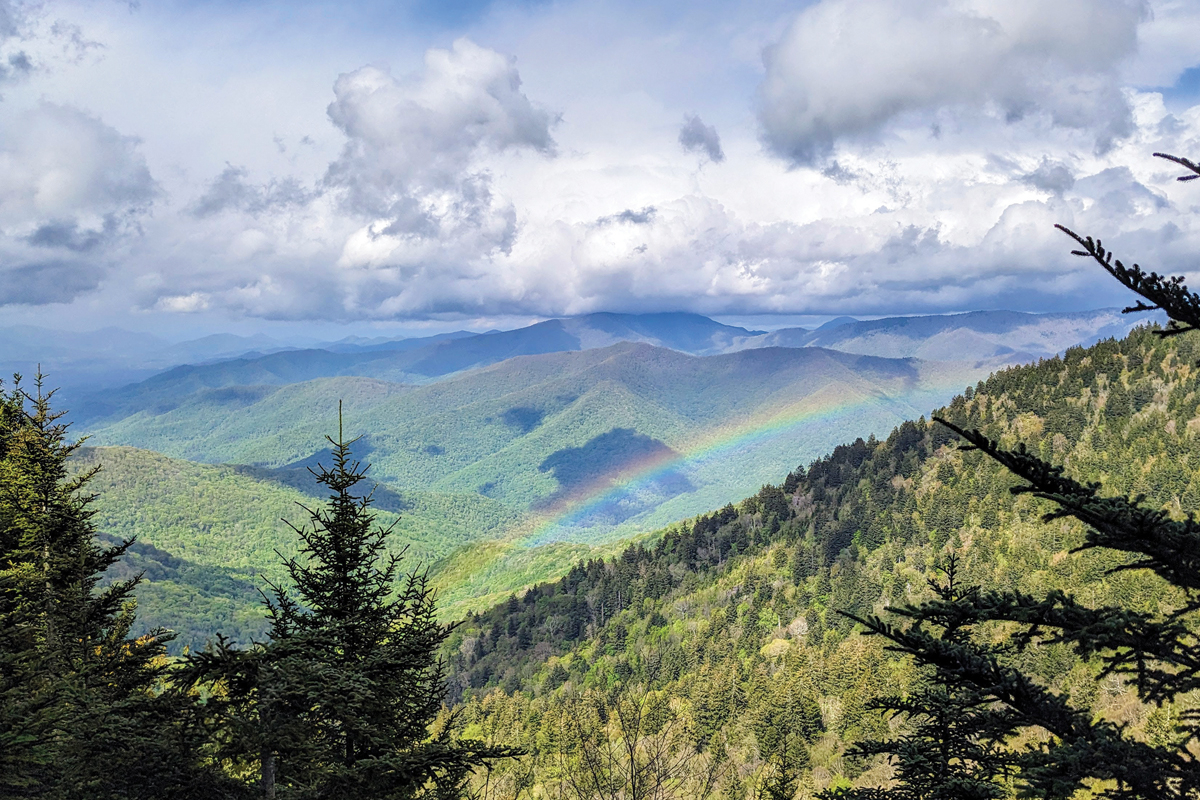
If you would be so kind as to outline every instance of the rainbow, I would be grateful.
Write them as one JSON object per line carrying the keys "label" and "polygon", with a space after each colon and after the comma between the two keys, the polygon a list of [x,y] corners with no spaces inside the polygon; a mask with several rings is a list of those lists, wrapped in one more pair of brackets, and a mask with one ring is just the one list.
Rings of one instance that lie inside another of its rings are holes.
{"label": "rainbow", "polygon": [[[672,476],[740,455],[804,428],[848,418],[855,413],[879,406],[884,401],[899,398],[876,394],[837,394],[833,389],[823,389],[795,403],[771,409],[744,420],[707,432],[667,459],[654,459],[648,463],[632,465],[611,481],[535,520],[516,541],[522,546],[535,546],[563,540],[578,540],[581,531],[590,527],[587,523],[640,493],[652,491],[656,485]],[[937,395],[947,398],[962,387],[961,376],[942,385],[927,387],[924,396]]]}

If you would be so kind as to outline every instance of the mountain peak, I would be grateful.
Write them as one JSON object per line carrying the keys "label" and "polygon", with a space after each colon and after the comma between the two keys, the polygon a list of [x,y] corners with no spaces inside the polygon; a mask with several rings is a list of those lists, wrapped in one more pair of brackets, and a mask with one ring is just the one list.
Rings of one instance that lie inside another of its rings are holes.
{"label": "mountain peak", "polygon": [[845,325],[859,322],[858,319],[848,316],[840,316],[826,322],[815,329],[818,331],[824,331]]}

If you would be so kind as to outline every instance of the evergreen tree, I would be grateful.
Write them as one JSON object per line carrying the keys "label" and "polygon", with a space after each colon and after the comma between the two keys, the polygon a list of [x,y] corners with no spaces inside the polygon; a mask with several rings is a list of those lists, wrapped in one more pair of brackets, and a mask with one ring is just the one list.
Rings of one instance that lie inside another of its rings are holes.
{"label": "evergreen tree", "polygon": [[[14,523],[10,503],[0,501],[0,796],[31,794],[36,790],[40,778],[53,760],[52,740],[57,716],[44,676],[47,672],[44,655],[37,646],[36,629],[30,607],[19,591],[21,559],[17,551],[20,535]],[[14,477],[6,456],[25,418],[18,388],[9,393],[0,385],[0,486],[7,486]]]}
{"label": "evergreen tree", "polygon": [[[861,758],[886,753],[895,767],[898,787],[885,793],[875,789],[843,789],[822,793],[823,800],[875,800],[882,797],[897,800],[989,800],[1008,796],[1005,783],[1015,760],[1004,748],[1004,742],[1014,734],[1020,722],[1008,710],[994,708],[990,697],[952,671],[934,666],[920,687],[906,696],[889,696],[868,702],[868,707],[892,715],[905,715],[912,728],[894,740],[861,742],[850,753]],[[940,645],[970,647],[973,637],[969,614],[958,613],[978,602],[979,589],[959,585],[956,555],[951,555],[944,573],[945,581],[928,581],[944,612],[935,619],[941,630]],[[869,631],[887,636],[889,630],[866,620]],[[903,617],[911,612],[902,607],[894,613]]]}
{"label": "evergreen tree", "polygon": [[166,688],[165,644],[172,638],[166,630],[132,638],[137,578],[103,584],[104,574],[133,542],[107,547],[98,542],[91,505],[95,497],[84,491],[96,469],[73,476],[67,462],[81,444],[67,442],[63,413],[51,411],[52,392],[44,392],[39,374],[34,395],[24,392],[19,383],[0,402],[0,662],[5,667],[0,676],[0,743],[4,744],[0,785],[14,796],[155,798],[189,795],[201,789],[219,797],[221,780],[198,764],[202,746],[187,718],[191,698]]}
{"label": "evergreen tree", "polygon": [[799,788],[799,776],[796,767],[797,759],[796,746],[792,743],[799,738],[792,731],[785,728],[780,731],[778,744],[768,760],[766,775],[756,793],[755,800],[793,800]]}
{"label": "evergreen tree", "polygon": [[[1142,498],[1104,497],[1099,483],[1081,484],[1021,446],[1012,451],[949,418],[937,421],[967,441],[966,447],[996,460],[1022,481],[1010,491],[1049,501],[1058,507],[1045,515],[1045,521],[1071,516],[1089,527],[1082,550],[1105,549],[1129,555],[1120,570],[1147,570],[1185,596],[1180,605],[1152,615],[1117,606],[1092,608],[1059,591],[1040,597],[1012,591],[975,592],[958,598],[939,593],[936,599],[891,613],[912,621],[906,626],[874,617],[858,620],[935,673],[955,681],[955,690],[983,703],[979,725],[993,736],[1033,728],[1050,734],[1045,744],[1014,754],[1019,780],[1030,797],[1066,798],[1087,787],[1113,798],[1200,798],[1200,762],[1190,745],[1200,737],[1200,714],[1190,710],[1179,715],[1172,731],[1158,731],[1148,742],[1134,737],[1124,726],[1098,718],[1021,670],[1009,653],[1048,643],[1066,643],[1082,658],[1101,660],[1106,675],[1128,676],[1143,700],[1161,706],[1200,687],[1200,525],[1191,513],[1184,519],[1171,519],[1165,510],[1145,507]],[[1188,290],[1181,277],[1169,278],[1121,263],[1098,241],[1058,226],[1081,246],[1072,254],[1093,259],[1121,283],[1144,298],[1126,312],[1164,310],[1171,322],[1156,334],[1165,338],[1200,329],[1200,296]],[[1011,648],[955,636],[955,631],[1000,623],[1009,627]],[[875,796],[919,797],[925,787],[901,769],[899,789]],[[914,757],[936,761],[939,736],[927,736],[915,741]],[[958,732],[957,748],[975,746],[988,739],[969,729]],[[1179,180],[1200,178],[1200,165],[1174,156],[1155,154],[1186,167],[1192,173]],[[867,743],[864,751],[895,752],[894,745]],[[919,706],[909,713],[925,714]]]}
{"label": "evergreen tree", "polygon": [[401,555],[386,555],[386,539],[392,529],[375,526],[370,493],[355,492],[366,473],[343,436],[339,409],[339,434],[332,444],[333,468],[318,467],[313,474],[330,492],[327,505],[308,511],[308,525],[292,526],[302,541],[298,557],[285,560],[292,589],[272,584],[267,606],[272,626],[269,644],[240,652],[225,644],[193,658],[192,680],[219,679],[224,696],[217,699],[213,710],[227,722],[227,751],[258,762],[262,793],[269,796],[340,798],[455,797],[471,770],[516,752],[457,738],[454,717],[444,712],[445,676],[437,651],[452,629],[437,622],[433,593],[425,572],[400,573]]}

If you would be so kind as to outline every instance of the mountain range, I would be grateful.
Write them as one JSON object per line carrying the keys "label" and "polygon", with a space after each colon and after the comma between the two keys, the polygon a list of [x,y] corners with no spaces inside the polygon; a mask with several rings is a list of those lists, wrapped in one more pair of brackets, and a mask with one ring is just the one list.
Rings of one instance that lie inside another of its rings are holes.
{"label": "mountain range", "polygon": [[[1185,605],[1184,594],[1127,552],[1094,545],[1099,537],[1077,518],[1049,513],[1059,507],[1032,493],[1010,491],[1021,480],[937,423],[908,421],[877,441],[852,441],[731,505],[673,525],[607,559],[581,561],[555,581],[536,584],[464,619],[444,648],[451,688],[472,734],[531,752],[525,763],[505,765],[475,782],[479,790],[554,796],[569,769],[586,770],[635,741],[646,742],[645,769],[673,769],[679,796],[744,797],[917,796],[896,784],[898,758],[863,743],[897,740],[921,767],[938,762],[925,721],[945,726],[937,705],[955,703],[956,679],[929,695],[932,667],[907,655],[914,640],[939,643],[931,659],[954,650],[966,635],[995,646],[975,675],[996,676],[999,698],[1019,696],[1030,684],[1050,690],[1046,715],[1017,715],[1019,730],[992,743],[994,756],[1045,751],[1047,720],[1060,714],[1176,752],[1178,701],[1160,703],[1139,692],[1135,662],[1115,678],[1109,658],[1065,640],[1062,631],[1116,629],[1120,646],[1131,640],[1129,620],[1160,620]],[[1074,481],[1103,483],[1102,496],[1136,497],[1143,508],[1181,522],[1200,506],[1199,372],[1196,334],[1162,339],[1145,330],[1052,359],[999,372],[937,411],[939,417],[1059,464]],[[942,796],[1012,797],[1012,773],[978,773],[1001,777],[985,791],[963,778]],[[1067,779],[1055,797],[1096,796],[1112,783]],[[907,634],[902,644],[865,632],[857,621],[875,617]],[[915,624],[904,612],[938,599],[935,587],[956,593]],[[790,769],[790,784],[779,792],[763,791],[780,765]],[[1100,774],[1108,762],[1082,746],[1080,761]],[[613,772],[613,786],[628,787],[632,772]],[[678,751],[698,754],[689,761],[668,761]]]}
{"label": "mountain range", "polygon": [[[177,598],[192,593],[214,609],[226,606],[204,586],[247,586],[274,562],[274,552],[290,533],[276,520],[295,502],[311,503],[315,490],[306,468],[328,458],[324,435],[336,430],[339,401],[356,456],[370,463],[383,514],[400,515],[403,542],[433,571],[449,613],[460,614],[536,580],[551,578],[576,559],[743,497],[843,442],[884,433],[907,419],[914,419],[997,369],[1126,331],[1138,320],[1103,310],[1076,314],[976,313],[863,321],[840,317],[817,329],[751,330],[688,314],[596,314],[481,335],[462,331],[415,339],[354,340],[175,366],[137,383],[85,393],[76,386],[66,396],[77,431],[89,434],[95,460],[121,462],[108,470],[107,494],[140,500],[120,506],[172,509],[136,517],[101,516],[110,535],[137,534],[154,568],[146,591]],[[237,513],[258,504],[276,509],[267,515]],[[148,505],[141,495],[151,485],[159,498]],[[253,614],[242,619],[242,631],[252,631]],[[209,506],[225,509],[214,516],[197,512]]]}
{"label": "mountain range", "polygon": [[897,358],[912,357],[937,361],[981,360],[1007,364],[1024,363],[1054,356],[1073,346],[1087,346],[1106,338],[1123,338],[1134,325],[1146,323],[1146,318],[1124,315],[1116,308],[1094,311],[1046,314],[1035,314],[1007,311],[979,311],[960,314],[900,317],[861,321],[846,317],[835,319],[816,329],[786,328],[741,340],[738,346],[824,347],[861,354]]}
{"label": "mountain range", "polygon": [[[998,310],[939,316],[897,317],[865,321],[842,316],[816,329],[788,328],[767,332],[726,325],[695,314],[596,314],[547,321],[516,330],[479,333],[461,330],[426,337],[400,338],[351,336],[332,342],[298,339],[282,340],[261,334],[246,336],[222,333],[180,342],[112,327],[97,331],[75,332],[27,326],[0,327],[0,375],[33,375],[39,365],[55,385],[93,400],[98,390],[115,389],[188,364],[188,371],[223,361],[225,365],[196,379],[206,385],[281,383],[349,373],[406,382],[425,382],[469,368],[487,365],[515,355],[595,348],[621,341],[639,341],[702,356],[765,346],[823,346],[862,354],[940,360],[987,359],[1018,363],[1052,355],[1068,347],[1124,334],[1136,321],[1109,310],[1041,315]],[[286,358],[284,351],[301,351]]]}
{"label": "mountain range", "polygon": [[1141,320],[1109,310],[1039,315],[1004,311],[985,311],[954,315],[888,318],[868,321],[840,318],[813,330],[791,327],[767,333],[726,325],[699,315],[678,313],[636,315],[600,313],[575,318],[550,320],[515,330],[473,334],[463,331],[422,338],[359,342],[345,340],[320,347],[245,354],[240,357],[175,366],[141,382],[97,392],[72,392],[80,423],[91,426],[175,403],[180,397],[199,390],[239,386],[285,385],[326,377],[359,376],[407,384],[427,383],[516,357],[602,348],[618,342],[639,342],[702,356],[769,347],[822,347],[865,355],[947,361],[976,361],[991,368],[1049,357],[1072,346],[1086,345],[1103,338],[1122,336]]}
{"label": "mountain range", "polygon": [[[158,386],[152,400],[117,421],[90,429],[93,444],[135,446],[194,461],[280,468],[313,465],[325,451],[323,435],[334,428],[338,400],[376,479],[398,488],[483,495],[520,510],[553,514],[577,501],[653,471],[653,484],[637,484],[637,500],[619,496],[602,514],[575,521],[567,538],[594,539],[620,526],[644,528],[753,489],[782,466],[820,454],[849,436],[883,432],[987,373],[986,367],[856,355],[818,348],[764,348],[703,357],[642,343],[623,342],[606,347],[517,357],[418,387],[351,375],[278,385],[227,386],[166,394]],[[742,443],[715,459],[704,459],[706,451],[737,440]]]}

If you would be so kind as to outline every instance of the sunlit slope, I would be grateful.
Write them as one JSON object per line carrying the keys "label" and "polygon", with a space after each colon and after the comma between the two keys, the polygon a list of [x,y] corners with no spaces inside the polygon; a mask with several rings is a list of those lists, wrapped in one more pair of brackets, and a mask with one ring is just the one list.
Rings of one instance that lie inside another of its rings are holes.
{"label": "sunlit slope", "polygon": [[[651,497],[633,517],[674,496],[694,494],[694,502],[676,501],[668,513],[693,513],[757,487],[753,483],[827,450],[845,438],[887,430],[982,376],[982,368],[860,356],[813,348],[767,348],[702,358],[644,344],[622,343],[606,348],[516,358],[434,384],[412,388],[364,378],[329,378],[281,387],[205,390],[180,398],[176,407],[157,412],[151,408],[93,432],[98,443],[141,447],[192,460],[278,467],[305,465],[328,447],[322,437],[333,425],[338,399],[342,399],[349,432],[364,437],[359,451],[372,463],[375,477],[395,487],[485,495],[520,510],[541,510],[599,493],[611,482],[631,479],[651,466],[673,463],[686,473],[667,496]],[[761,429],[771,429],[774,435],[730,449],[722,458],[706,465],[691,465],[689,458]]]}
{"label": "sunlit slope", "polygon": [[[100,495],[96,503],[98,527],[106,533],[125,538],[136,535],[141,541],[197,563],[270,572],[276,569],[278,550],[286,555],[294,552],[296,537],[281,519],[301,523],[308,517],[299,504],[309,505],[325,494],[305,470],[272,470],[192,463],[132,447],[85,448],[75,459],[81,468],[98,463],[103,467],[90,486]],[[395,524],[391,546],[395,551],[408,546],[411,558],[427,562],[444,556],[458,547],[490,536],[516,523],[519,517],[499,503],[476,495],[446,495],[410,489],[398,492],[379,485],[375,495],[375,510],[382,525]],[[364,489],[376,484],[364,480]]]}
{"label": "sunlit slope", "polygon": [[[178,636],[169,646],[176,654],[185,647],[198,648],[215,639],[218,632],[239,643],[265,640],[270,624],[264,612],[260,588],[265,588],[262,578],[252,570],[201,564],[181,558],[138,540],[106,574],[108,580],[122,580],[141,576],[136,590],[137,608],[134,633],[144,633],[164,626]],[[103,535],[109,543],[119,543],[119,538]]]}
{"label": "sunlit slope", "polygon": [[156,451],[175,457],[211,463],[231,463],[282,466],[312,453],[329,433],[336,430],[338,401],[342,401],[346,418],[352,422],[369,410],[410,389],[406,386],[368,378],[328,378],[283,386],[253,386],[204,389],[180,395],[169,402],[142,410],[112,425],[98,429],[83,428],[93,434],[92,443],[102,445],[128,445]]}
{"label": "sunlit slope", "polygon": [[[283,577],[280,555],[294,555],[298,538],[282,519],[303,525],[308,518],[300,503],[312,507],[323,493],[306,470],[277,470],[193,463],[126,446],[83,449],[73,461],[78,470],[100,464],[102,468],[89,487],[98,494],[96,524],[100,531],[116,539],[138,537],[127,571],[146,570],[146,581],[139,591],[141,625],[150,628],[160,624],[189,634],[191,644],[202,643],[205,636],[219,630],[241,637],[260,629],[256,587],[261,585],[260,573],[276,580]],[[447,495],[411,490],[400,492],[378,486],[375,506],[381,525],[395,524],[388,546],[395,553],[407,547],[408,565],[430,564],[475,541],[490,539],[517,524],[519,517],[499,503],[477,495]]]}
{"label": "sunlit slope", "polygon": [[[730,503],[730,486],[749,486],[751,492],[764,484],[778,481],[778,465],[819,447],[816,441],[852,441],[863,433],[865,426],[899,424],[904,418],[877,396],[852,393],[843,385],[818,391],[785,409],[784,424],[760,437],[761,427],[735,428],[748,431],[748,435],[714,436],[715,446],[662,464],[631,480],[614,482],[611,486],[581,500],[550,507],[533,527],[526,526],[504,542],[479,542],[457,551],[452,557],[434,565],[433,576],[439,590],[439,609],[446,618],[457,618],[505,598],[513,591],[562,574],[575,562],[615,554],[629,541],[688,517]],[[786,419],[808,419],[810,424],[786,424]],[[909,418],[921,416],[914,409]]]}

